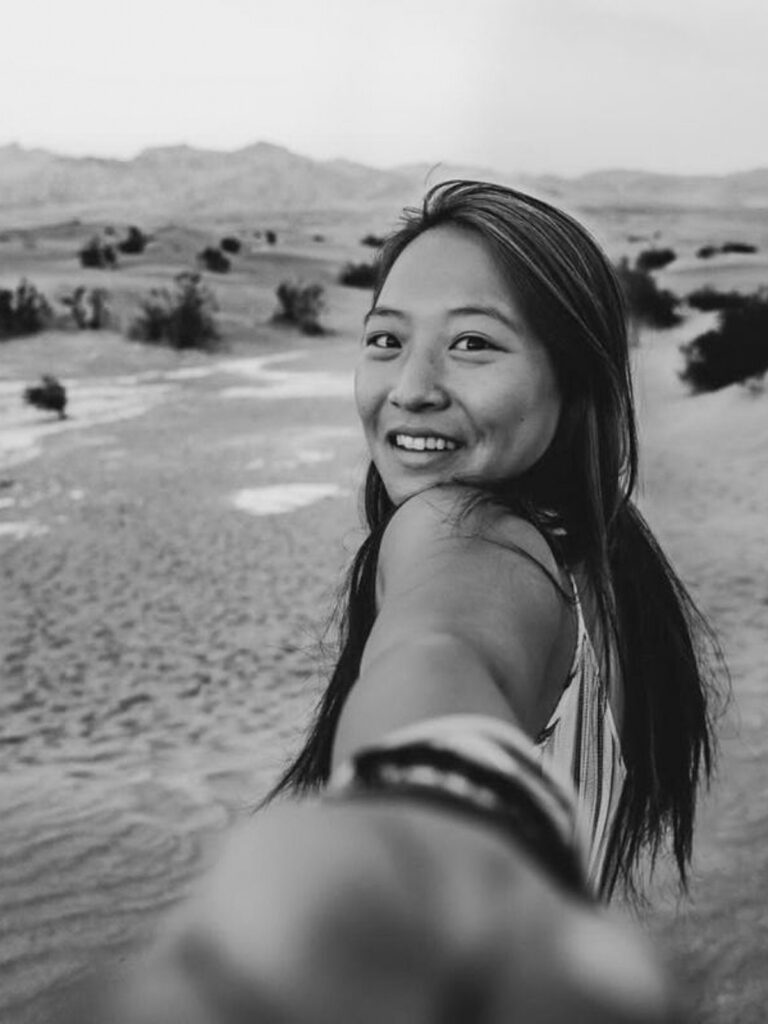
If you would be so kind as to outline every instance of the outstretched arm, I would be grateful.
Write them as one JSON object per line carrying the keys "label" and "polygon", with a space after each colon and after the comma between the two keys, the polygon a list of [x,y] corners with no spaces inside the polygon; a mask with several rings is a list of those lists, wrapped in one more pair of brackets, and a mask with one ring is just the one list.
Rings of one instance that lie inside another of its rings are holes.
{"label": "outstretched arm", "polygon": [[340,762],[356,748],[393,728],[421,718],[459,711],[490,714],[517,723],[532,737],[544,726],[564,684],[575,641],[575,619],[561,591],[561,572],[542,536],[529,524],[489,505],[471,506],[473,495],[467,488],[441,486],[416,496],[399,508],[385,532],[379,559],[379,612],[365,649],[360,676],[345,706],[336,740],[335,761]]}
{"label": "outstretched arm", "polygon": [[[360,676],[342,716],[334,753],[340,776],[352,778],[331,797],[270,807],[237,833],[221,862],[171,924],[104,1018],[119,1024],[156,1024],[177,1020],[195,1024],[380,1024],[572,1024],[662,1024],[673,1019],[668,991],[651,953],[638,935],[611,921],[586,899],[572,895],[536,854],[536,846],[495,825],[496,804],[480,786],[479,804],[491,807],[490,814],[465,814],[430,794],[434,779],[452,775],[419,763],[384,764],[376,782],[358,759],[397,729],[465,713],[504,724],[525,746],[544,723],[564,678],[571,643],[569,610],[546,573],[558,572],[545,545],[526,524],[486,519],[452,522],[457,495],[444,492],[409,501],[394,517],[381,552],[381,608],[365,652]],[[530,824],[526,801],[511,793],[511,818]]]}

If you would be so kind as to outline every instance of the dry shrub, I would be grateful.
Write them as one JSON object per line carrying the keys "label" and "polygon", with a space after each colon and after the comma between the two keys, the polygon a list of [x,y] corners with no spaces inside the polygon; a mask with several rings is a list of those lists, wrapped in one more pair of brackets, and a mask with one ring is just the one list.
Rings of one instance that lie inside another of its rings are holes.
{"label": "dry shrub", "polygon": [[109,305],[109,292],[102,288],[87,288],[83,286],[78,286],[70,293],[65,293],[59,297],[59,301],[68,309],[75,326],[78,330],[89,329],[97,330],[109,327],[112,322],[111,311]]}
{"label": "dry shrub", "polygon": [[151,240],[151,236],[145,234],[142,230],[132,224],[128,229],[128,233],[127,237],[120,241],[117,245],[118,250],[124,254],[141,254]]}
{"label": "dry shrub", "polygon": [[748,297],[734,291],[724,292],[708,287],[703,287],[692,292],[688,295],[686,300],[691,307],[703,311],[717,311],[725,309],[738,307],[748,301]]}
{"label": "dry shrub", "polygon": [[371,289],[375,287],[377,276],[376,265],[363,262],[361,263],[350,263],[345,265],[340,274],[339,279],[340,283],[347,286]]}
{"label": "dry shrub", "polygon": [[216,348],[221,340],[214,314],[217,308],[215,296],[202,282],[199,273],[186,271],[176,276],[174,292],[164,289],[153,289],[141,303],[140,312],[129,327],[129,337],[150,343],[165,344],[176,349],[197,349],[210,350]]}
{"label": "dry shrub", "polygon": [[231,268],[231,260],[216,247],[210,246],[203,249],[198,255],[198,259],[204,266],[209,271],[217,273],[227,273]]}
{"label": "dry shrub", "polygon": [[676,259],[676,253],[670,248],[652,248],[640,252],[636,260],[636,269],[648,272],[661,269],[671,263]]}
{"label": "dry shrub", "polygon": [[223,252],[235,255],[241,251],[242,245],[241,240],[234,236],[225,236],[220,241],[220,247]]}
{"label": "dry shrub", "polygon": [[637,267],[631,268],[626,258],[621,260],[616,269],[630,315],[635,322],[657,328],[666,328],[674,326],[681,322],[681,317],[677,311],[679,300],[671,291],[660,289],[650,273]]}
{"label": "dry shrub", "polygon": [[98,236],[93,236],[78,253],[81,265],[85,268],[102,269],[112,269],[118,264],[115,249],[111,244],[104,243]]}
{"label": "dry shrub", "polygon": [[680,348],[685,360],[685,366],[679,376],[696,392],[716,390],[737,382],[746,382],[768,371],[768,290],[764,290],[746,298],[740,305],[722,310],[718,327],[699,336]]}
{"label": "dry shrub", "polygon": [[295,325],[306,335],[320,335],[325,333],[325,329],[320,323],[320,316],[324,307],[324,290],[322,285],[314,283],[306,285],[295,282],[283,281],[276,290],[279,306],[273,316],[273,322]]}
{"label": "dry shrub", "polygon": [[0,288],[0,339],[31,335],[44,330],[51,324],[53,317],[52,309],[46,297],[31,283],[23,278],[15,289]]}

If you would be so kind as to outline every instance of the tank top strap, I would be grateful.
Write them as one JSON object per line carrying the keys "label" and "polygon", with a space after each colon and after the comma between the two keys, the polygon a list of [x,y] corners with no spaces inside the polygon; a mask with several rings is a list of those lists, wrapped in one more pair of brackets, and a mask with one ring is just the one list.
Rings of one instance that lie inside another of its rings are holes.
{"label": "tank top strap", "polygon": [[588,633],[582,604],[578,588],[574,574],[568,569],[567,574],[571,586],[573,598],[577,619],[577,637],[572,667],[575,667],[583,653],[584,645],[588,639]]}

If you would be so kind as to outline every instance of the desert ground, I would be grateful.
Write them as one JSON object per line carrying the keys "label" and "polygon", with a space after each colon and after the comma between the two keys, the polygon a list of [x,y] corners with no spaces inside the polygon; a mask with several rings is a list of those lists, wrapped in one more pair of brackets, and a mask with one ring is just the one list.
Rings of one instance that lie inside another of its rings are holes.
{"label": "desert ground", "polygon": [[[341,574],[361,536],[356,497],[366,461],[350,391],[358,327],[369,293],[336,284],[340,264],[371,257],[357,242],[363,228],[333,220],[279,224],[277,246],[250,241],[228,275],[205,275],[217,296],[225,347],[213,353],[180,353],[127,340],[122,332],[140,296],[191,264],[195,251],[226,231],[245,235],[245,225],[153,225],[153,244],[112,271],[81,269],[73,253],[99,225],[76,222],[4,232],[0,238],[0,287],[26,276],[50,296],[79,284],[110,289],[116,329],[78,332],[65,327],[0,345],[0,570],[2,582],[0,722],[0,1017],[9,1024],[51,1020],[62,989],[97,963],[124,959],[204,866],[227,824],[251,811],[296,746],[329,666],[334,636],[327,628]],[[722,745],[718,778],[700,813],[692,893],[680,901],[663,868],[640,919],[661,944],[701,1024],[758,1024],[768,1007],[768,760],[766,641],[768,637],[768,392],[736,385],[708,395],[690,396],[678,378],[680,344],[709,326],[711,317],[691,313],[677,329],[641,333],[634,357],[643,449],[641,504],[675,564],[718,632],[731,670],[733,697],[719,727]],[[681,295],[705,283],[747,291],[768,283],[768,216],[728,214],[589,211],[588,217],[612,254],[632,253],[651,239],[676,246],[680,257],[659,278]],[[275,287],[284,278],[320,282],[326,287],[328,335],[313,338],[271,323]],[[65,421],[22,404],[20,393],[43,373],[55,373],[68,387],[70,416]],[[696,260],[695,247],[734,235],[762,245],[755,256]]]}

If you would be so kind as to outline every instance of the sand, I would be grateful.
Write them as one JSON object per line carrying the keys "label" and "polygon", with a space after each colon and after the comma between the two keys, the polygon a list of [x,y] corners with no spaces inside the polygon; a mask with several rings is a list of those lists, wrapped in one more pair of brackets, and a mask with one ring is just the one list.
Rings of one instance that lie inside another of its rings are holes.
{"label": "sand", "polygon": [[[709,395],[691,398],[672,377],[676,356],[668,337],[647,338],[638,360],[645,461],[645,509],[656,531],[720,636],[732,675],[732,703],[720,724],[721,750],[718,778],[701,812],[697,834],[694,881],[690,900],[678,904],[671,897],[657,898],[648,921],[668,945],[678,972],[691,989],[698,1022],[763,1022],[768,999],[768,906],[765,895],[768,878],[768,744],[766,726],[768,611],[768,522],[768,396],[737,385]],[[696,325],[688,325],[680,334],[687,335]]]}
{"label": "sand", "polygon": [[[2,345],[0,422],[8,442],[0,469],[0,560],[2,683],[0,691],[0,1018],[8,1024],[45,1020],[58,989],[104,958],[122,958],[209,859],[227,822],[250,812],[296,745],[330,661],[321,641],[342,569],[359,540],[356,496],[366,460],[350,397],[355,323],[365,296],[333,294],[331,316],[340,327],[336,336],[308,340],[265,327],[219,356],[182,355],[127,343],[115,334],[52,334]],[[709,396],[690,397],[677,379],[678,344],[705,324],[701,317],[672,332],[644,335],[635,357],[644,451],[642,505],[678,568],[720,632],[733,673],[734,702],[724,723],[720,777],[701,814],[692,899],[680,906],[663,883],[655,888],[646,922],[663,944],[702,1022],[757,1022],[768,1002],[766,913],[768,753],[765,724],[768,530],[768,397],[737,386]],[[19,405],[22,386],[47,370],[60,374],[70,388],[72,419],[61,422]],[[265,288],[256,303],[263,316],[269,308]]]}
{"label": "sand", "polygon": [[[4,811],[0,850],[0,1018],[9,1022],[33,1020],[50,985],[77,973],[105,951],[116,955],[177,895],[200,860],[204,837],[256,803],[295,742],[325,665],[318,648],[342,567],[357,539],[355,497],[363,453],[352,410],[349,343],[293,359],[302,365],[295,386],[286,389],[282,377],[261,380],[251,360],[209,361],[206,375],[156,371],[156,379],[139,381],[119,369],[121,342],[112,338],[114,373],[108,378],[78,377],[77,352],[68,352],[72,418],[60,424],[37,412],[16,411],[7,463],[1,468],[0,551],[4,613],[0,627],[4,682],[0,699],[0,803]],[[280,396],[233,398],[225,393],[237,379],[248,379],[267,393],[273,379]],[[18,359],[21,371],[45,338],[6,345],[6,369]],[[95,395],[116,397],[110,416],[96,410]],[[333,398],[310,397],[314,373],[320,392],[334,379]],[[129,417],[122,399],[124,389],[133,395]]]}

